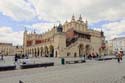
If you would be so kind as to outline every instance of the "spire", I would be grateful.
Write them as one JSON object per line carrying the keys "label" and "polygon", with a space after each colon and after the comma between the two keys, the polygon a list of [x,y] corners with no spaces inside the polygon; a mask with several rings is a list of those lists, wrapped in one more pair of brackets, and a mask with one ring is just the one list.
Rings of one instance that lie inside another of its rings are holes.
{"label": "spire", "polygon": [[88,28],[88,23],[87,18],[85,22],[86,28]]}
{"label": "spire", "polygon": [[101,37],[104,37],[104,33],[101,27]]}
{"label": "spire", "polygon": [[56,28],[55,23],[53,27],[54,28]]}
{"label": "spire", "polygon": [[26,26],[25,28],[25,32],[27,32]]}
{"label": "spire", "polygon": [[34,30],[34,35],[36,32],[34,28]]}
{"label": "spire", "polygon": [[74,14],[73,13],[72,19],[74,22],[75,18]]}
{"label": "spire", "polygon": [[65,22],[66,23],[68,23],[67,19]]}
{"label": "spire", "polygon": [[87,18],[86,20],[86,24],[88,24]]}
{"label": "spire", "polygon": [[82,21],[82,17],[80,13],[79,21]]}
{"label": "spire", "polygon": [[25,27],[24,34],[27,34],[27,30],[25,26],[24,29]]}

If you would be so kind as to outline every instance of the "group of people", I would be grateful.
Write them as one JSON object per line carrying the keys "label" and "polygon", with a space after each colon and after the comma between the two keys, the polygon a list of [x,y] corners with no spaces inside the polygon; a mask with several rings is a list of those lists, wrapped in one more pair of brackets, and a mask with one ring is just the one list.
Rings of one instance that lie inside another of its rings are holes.
{"label": "group of people", "polygon": [[94,53],[88,55],[87,57],[88,59],[97,58],[99,57],[99,54],[97,53],[92,52]]}
{"label": "group of people", "polygon": [[14,64],[18,63],[18,60],[21,59],[28,59],[28,55],[23,55],[25,54],[21,55],[15,54],[14,59],[15,63],[14,61]]}
{"label": "group of people", "polygon": [[123,52],[124,51],[120,51],[115,53],[118,63],[120,63],[121,60],[122,62]]}

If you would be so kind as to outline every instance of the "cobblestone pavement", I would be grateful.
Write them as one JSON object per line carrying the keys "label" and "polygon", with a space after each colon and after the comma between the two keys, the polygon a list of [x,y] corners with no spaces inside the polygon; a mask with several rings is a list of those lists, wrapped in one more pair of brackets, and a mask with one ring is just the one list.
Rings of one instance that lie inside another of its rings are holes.
{"label": "cobblestone pavement", "polygon": [[19,80],[21,80],[25,83],[56,83],[54,82],[61,83],[125,83],[125,56],[123,60],[121,63],[117,63],[117,61],[116,60],[106,61],[96,61],[94,60],[88,61],[85,63],[73,64],[61,65],[57,65],[53,67],[41,68],[26,69],[22,70],[6,71],[0,72],[0,83],[19,83]]}

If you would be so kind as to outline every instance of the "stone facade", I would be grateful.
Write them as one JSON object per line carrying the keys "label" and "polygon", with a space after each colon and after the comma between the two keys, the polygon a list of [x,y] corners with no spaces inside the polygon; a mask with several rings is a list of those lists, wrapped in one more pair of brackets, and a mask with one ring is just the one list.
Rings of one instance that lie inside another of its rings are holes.
{"label": "stone facade", "polygon": [[32,55],[37,57],[38,56],[57,57],[77,57],[81,56],[86,55],[86,56],[93,53],[93,52],[102,55],[104,54],[103,51],[105,47],[104,40],[105,42],[105,38],[104,35],[102,31],[98,31],[94,30],[88,28],[88,21],[83,21],[81,15],[78,20],[75,20],[75,16],[72,16],[72,18],[70,22],[66,21],[63,25],[61,24],[58,25],[60,26],[54,26],[51,30],[47,32],[42,34],[37,34],[34,30],[34,33],[28,33],[25,29],[23,43],[24,49],[24,53],[27,54],[32,54]]}
{"label": "stone facade", "polygon": [[124,51],[125,54],[125,37],[117,37],[119,38],[114,38],[112,41],[111,39],[112,43],[112,47],[113,53],[117,51],[121,51],[120,50]]}
{"label": "stone facade", "polygon": [[5,56],[10,55],[14,55],[14,48],[12,44],[13,43],[0,43],[0,55],[7,55]]}
{"label": "stone facade", "polygon": [[20,54],[21,55],[25,53],[22,51],[24,51],[22,46],[13,46],[12,43],[0,43],[0,55],[9,56],[11,56],[16,54]]}

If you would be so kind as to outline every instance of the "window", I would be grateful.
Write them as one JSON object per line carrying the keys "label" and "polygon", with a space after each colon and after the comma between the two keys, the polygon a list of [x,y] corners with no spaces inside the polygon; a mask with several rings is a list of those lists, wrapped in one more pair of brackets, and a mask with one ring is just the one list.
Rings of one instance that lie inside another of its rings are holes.
{"label": "window", "polygon": [[74,57],[78,56],[77,55],[76,51],[74,54]]}
{"label": "window", "polygon": [[67,56],[70,56],[70,52],[69,53],[68,51]]}

